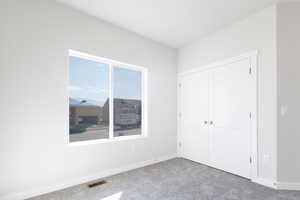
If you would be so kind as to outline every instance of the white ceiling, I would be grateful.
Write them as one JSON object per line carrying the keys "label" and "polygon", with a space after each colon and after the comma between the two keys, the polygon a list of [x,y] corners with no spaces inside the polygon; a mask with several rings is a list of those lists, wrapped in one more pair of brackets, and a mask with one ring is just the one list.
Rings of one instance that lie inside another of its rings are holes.
{"label": "white ceiling", "polygon": [[277,0],[57,0],[83,12],[89,14],[116,25],[172,47],[181,47],[195,40],[200,38],[253,13],[275,2]]}

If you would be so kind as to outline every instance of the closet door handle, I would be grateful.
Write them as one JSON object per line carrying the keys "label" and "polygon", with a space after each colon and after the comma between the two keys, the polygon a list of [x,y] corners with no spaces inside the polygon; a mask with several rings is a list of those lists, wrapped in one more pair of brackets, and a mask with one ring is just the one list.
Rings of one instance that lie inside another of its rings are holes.
{"label": "closet door handle", "polygon": [[213,125],[213,121],[210,121],[210,125]]}
{"label": "closet door handle", "polygon": [[208,124],[208,121],[204,121],[204,124]]}

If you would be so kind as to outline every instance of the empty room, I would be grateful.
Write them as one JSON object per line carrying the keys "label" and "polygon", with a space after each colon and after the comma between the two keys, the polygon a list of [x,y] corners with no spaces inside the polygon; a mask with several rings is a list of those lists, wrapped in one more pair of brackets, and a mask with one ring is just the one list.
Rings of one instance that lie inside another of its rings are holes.
{"label": "empty room", "polygon": [[300,1],[294,0],[0,0],[0,121],[0,200],[300,200],[300,131],[299,127],[300,99]]}

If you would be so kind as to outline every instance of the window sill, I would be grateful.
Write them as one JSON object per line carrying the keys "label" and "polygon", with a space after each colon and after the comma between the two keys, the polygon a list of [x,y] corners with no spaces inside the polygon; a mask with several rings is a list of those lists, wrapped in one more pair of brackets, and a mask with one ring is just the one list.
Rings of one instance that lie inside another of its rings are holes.
{"label": "window sill", "polygon": [[101,139],[91,140],[83,141],[69,142],[68,145],[69,147],[82,146],[95,144],[110,143],[114,142],[130,140],[139,139],[147,138],[147,136],[145,135],[135,135],[133,136],[122,136],[116,137],[112,139]]}

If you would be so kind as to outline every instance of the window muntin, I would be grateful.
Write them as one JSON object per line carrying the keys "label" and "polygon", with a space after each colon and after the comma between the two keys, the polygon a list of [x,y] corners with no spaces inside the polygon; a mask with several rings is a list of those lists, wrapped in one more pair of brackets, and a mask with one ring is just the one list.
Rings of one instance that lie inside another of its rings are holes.
{"label": "window muntin", "polygon": [[69,57],[69,142],[76,142],[89,141],[92,143],[103,141],[110,141],[134,138],[146,135],[146,83],[147,71],[145,68],[119,62],[82,53],[76,51],[70,50]]}

